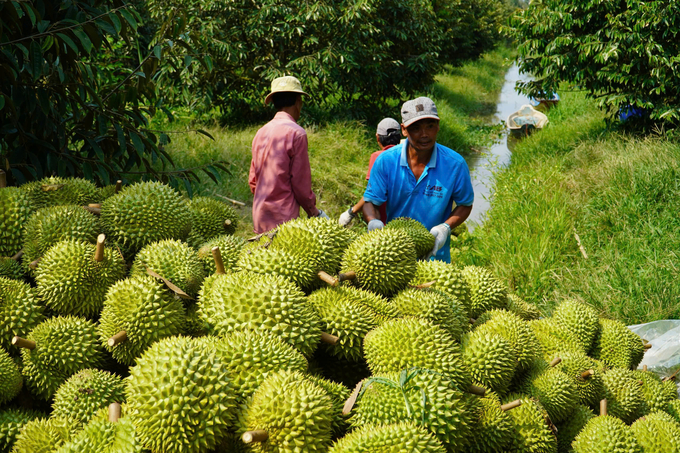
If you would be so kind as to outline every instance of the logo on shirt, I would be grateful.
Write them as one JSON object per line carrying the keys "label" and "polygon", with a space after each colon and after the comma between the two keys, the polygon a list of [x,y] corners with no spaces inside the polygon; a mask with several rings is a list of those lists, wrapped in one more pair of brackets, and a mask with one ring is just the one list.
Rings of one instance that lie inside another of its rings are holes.
{"label": "logo on shirt", "polygon": [[440,199],[444,197],[446,190],[443,186],[439,185],[439,180],[436,184],[427,184],[423,191],[423,195],[427,197],[431,197]]}

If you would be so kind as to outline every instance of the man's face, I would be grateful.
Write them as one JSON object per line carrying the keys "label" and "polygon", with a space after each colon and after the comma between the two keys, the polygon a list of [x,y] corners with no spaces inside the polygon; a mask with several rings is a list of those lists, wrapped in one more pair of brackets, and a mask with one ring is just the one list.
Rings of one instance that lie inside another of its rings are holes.
{"label": "man's face", "polygon": [[427,118],[416,122],[406,127],[402,126],[402,133],[408,137],[409,145],[419,152],[425,152],[429,151],[434,147],[439,129],[439,120]]}

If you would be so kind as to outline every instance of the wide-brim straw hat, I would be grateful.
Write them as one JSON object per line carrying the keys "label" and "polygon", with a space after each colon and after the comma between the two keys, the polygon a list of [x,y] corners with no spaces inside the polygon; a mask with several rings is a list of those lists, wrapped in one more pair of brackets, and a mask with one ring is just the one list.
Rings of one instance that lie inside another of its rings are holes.
{"label": "wide-brim straw hat", "polygon": [[274,79],[271,83],[271,92],[266,96],[265,100],[265,104],[269,104],[271,102],[273,94],[283,92],[289,92],[298,93],[302,95],[309,96],[307,93],[302,90],[300,81],[296,77],[290,76],[285,76]]}

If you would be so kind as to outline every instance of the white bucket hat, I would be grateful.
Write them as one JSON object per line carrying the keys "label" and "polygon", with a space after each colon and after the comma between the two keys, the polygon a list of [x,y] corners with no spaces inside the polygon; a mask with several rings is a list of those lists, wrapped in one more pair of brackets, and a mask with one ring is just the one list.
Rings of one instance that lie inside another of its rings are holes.
{"label": "white bucket hat", "polygon": [[289,92],[298,93],[302,95],[309,96],[307,93],[302,90],[300,81],[296,77],[290,76],[285,76],[274,79],[271,83],[271,92],[266,96],[265,100],[265,104],[269,104],[271,102],[273,94],[281,92]]}

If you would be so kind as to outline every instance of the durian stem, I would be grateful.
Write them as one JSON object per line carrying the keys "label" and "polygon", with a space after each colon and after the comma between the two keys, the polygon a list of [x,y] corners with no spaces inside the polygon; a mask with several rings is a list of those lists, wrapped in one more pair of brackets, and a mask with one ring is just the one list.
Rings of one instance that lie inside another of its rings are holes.
{"label": "durian stem", "polygon": [[17,261],[21,259],[23,257],[24,253],[23,249],[22,249],[13,256],[11,258],[12,260]]}
{"label": "durian stem", "polygon": [[563,360],[559,357],[557,357],[553,359],[549,364],[550,367],[554,367],[558,365]]}
{"label": "durian stem", "polygon": [[472,318],[470,318],[469,321],[470,324],[474,324],[476,321],[476,319]]}
{"label": "durian stem", "polygon": [[473,385],[470,385],[468,392],[482,397],[485,396],[486,390],[485,388]]}
{"label": "durian stem", "polygon": [[230,226],[232,225],[232,221],[230,219],[226,219],[223,224],[223,227],[226,229]]}
{"label": "durian stem", "polygon": [[97,262],[102,262],[104,259],[104,246],[105,240],[106,238],[104,234],[99,234],[97,238],[97,242],[94,256],[94,260]]}
{"label": "durian stem", "polygon": [[340,273],[338,276],[338,281],[340,282],[348,280],[352,280],[356,279],[356,273],[353,271],[349,271],[345,273]]}
{"label": "durian stem", "polygon": [[318,271],[317,275],[321,280],[333,287],[337,286],[339,282],[337,278],[334,277],[323,271]]}
{"label": "durian stem", "polygon": [[651,349],[652,348],[652,344],[651,343],[648,343],[644,344],[644,349],[647,350]]}
{"label": "durian stem", "polygon": [[108,420],[113,423],[116,423],[121,416],[121,404],[116,402],[109,404],[108,411]]}
{"label": "durian stem", "polygon": [[91,213],[95,215],[100,215],[101,213],[101,208],[86,206],[82,206],[82,208]]}
{"label": "durian stem", "polygon": [[213,191],[213,195],[218,196],[216,197],[222,198],[230,202],[235,205],[243,207],[247,205],[243,202],[229,198],[225,196],[215,193],[215,191]]}
{"label": "durian stem", "polygon": [[252,431],[248,431],[243,434],[242,439],[243,443],[249,444],[255,442],[264,442],[268,439],[268,435],[267,431],[263,430],[256,430]]}
{"label": "durian stem", "polygon": [[360,381],[356,386],[353,392],[350,396],[345,403],[341,414],[345,416],[349,415],[355,404],[360,392],[363,385],[363,381]]}
{"label": "durian stem", "polygon": [[431,281],[427,282],[417,285],[413,286],[418,289],[423,289],[428,288],[436,284],[436,280]]}
{"label": "durian stem", "polygon": [[114,192],[116,195],[122,188],[122,180],[117,180],[115,185]]}
{"label": "durian stem", "polygon": [[593,369],[591,369],[584,371],[581,375],[581,376],[583,379],[588,379],[594,375],[595,374]]}
{"label": "durian stem", "polygon": [[600,401],[600,416],[606,416],[607,414],[607,401],[608,400],[604,399]]}
{"label": "durian stem", "polygon": [[638,383],[642,386],[644,386],[644,381],[640,380],[638,380]]}
{"label": "durian stem", "polygon": [[114,335],[108,339],[107,343],[109,347],[113,347],[126,341],[127,341],[127,332],[123,330]]}
{"label": "durian stem", "polygon": [[29,268],[33,270],[37,269],[38,266],[41,259],[42,258],[37,258],[37,259],[30,263],[29,264]]}
{"label": "durian stem", "polygon": [[643,371],[648,371],[648,367],[647,365],[643,365]]}
{"label": "durian stem", "polygon": [[25,339],[18,336],[14,336],[11,342],[13,344],[12,345],[25,349],[34,350],[37,346],[35,341]]}
{"label": "durian stem", "polygon": [[520,399],[518,399],[500,406],[501,410],[503,411],[507,411],[515,408],[521,406],[522,403]]}
{"label": "durian stem", "polygon": [[219,274],[226,274],[226,273],[223,260],[222,260],[220,248],[217,246],[211,249],[212,254],[216,268],[216,273]]}
{"label": "durian stem", "polygon": [[92,203],[88,204],[88,207],[93,208],[101,208],[101,203]]}
{"label": "durian stem", "polygon": [[321,341],[328,344],[332,345],[336,345],[339,341],[339,337],[329,334],[325,332],[321,332]]}
{"label": "durian stem", "polygon": [[7,186],[6,173],[2,170],[0,170],[0,188],[4,188]]}

